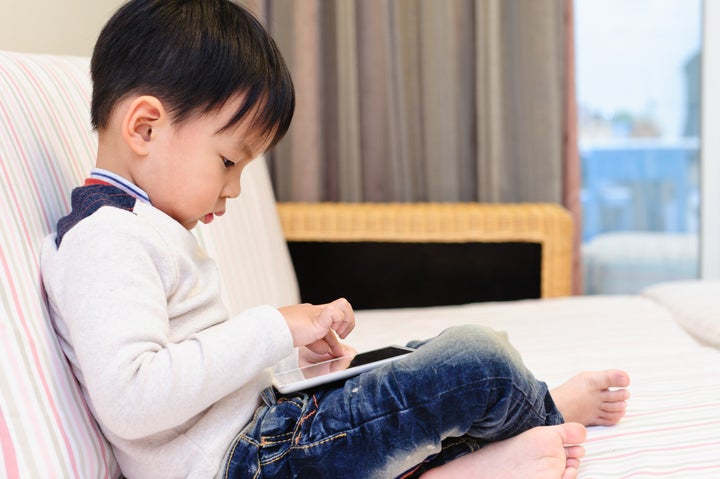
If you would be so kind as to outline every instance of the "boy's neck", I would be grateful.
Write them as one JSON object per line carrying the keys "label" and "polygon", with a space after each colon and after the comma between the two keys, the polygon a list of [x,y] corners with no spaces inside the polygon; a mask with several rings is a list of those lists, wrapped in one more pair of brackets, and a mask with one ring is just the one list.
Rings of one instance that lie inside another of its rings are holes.
{"label": "boy's neck", "polygon": [[107,132],[100,131],[98,134],[98,149],[95,167],[115,174],[123,178],[132,183],[135,183],[134,179],[129,167],[130,161],[125,143],[113,137]]}

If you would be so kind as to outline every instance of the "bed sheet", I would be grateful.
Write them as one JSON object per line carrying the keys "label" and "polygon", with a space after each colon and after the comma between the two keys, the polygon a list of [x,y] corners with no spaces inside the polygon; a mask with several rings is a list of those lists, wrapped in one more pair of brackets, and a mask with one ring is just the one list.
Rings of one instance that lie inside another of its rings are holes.
{"label": "bed sheet", "polygon": [[409,340],[434,336],[447,327],[459,324],[483,324],[508,333],[511,343],[519,350],[528,366],[538,378],[554,387],[582,370],[621,368],[631,375],[631,396],[627,416],[615,427],[590,427],[585,445],[587,453],[580,470],[579,478],[720,478],[720,351],[699,345],[675,322],[670,311],[649,298],[641,296],[585,296],[577,297],[417,309],[357,311],[357,327],[347,341],[360,351],[387,344],[403,344]]}

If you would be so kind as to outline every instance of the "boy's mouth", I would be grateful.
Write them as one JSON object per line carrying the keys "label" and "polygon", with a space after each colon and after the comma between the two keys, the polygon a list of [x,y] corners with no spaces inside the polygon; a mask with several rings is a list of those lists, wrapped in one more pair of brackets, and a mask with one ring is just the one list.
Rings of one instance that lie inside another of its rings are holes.
{"label": "boy's mouth", "polygon": [[215,213],[208,213],[200,220],[205,224],[209,224],[214,221],[215,217],[223,216],[222,215],[226,212],[224,211],[219,211]]}

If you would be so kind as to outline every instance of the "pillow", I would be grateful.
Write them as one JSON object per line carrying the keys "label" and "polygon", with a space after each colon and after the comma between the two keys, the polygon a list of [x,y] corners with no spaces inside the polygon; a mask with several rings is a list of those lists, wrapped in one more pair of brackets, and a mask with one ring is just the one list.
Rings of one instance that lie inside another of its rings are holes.
{"label": "pillow", "polygon": [[641,294],[651,298],[671,311],[676,321],[695,337],[699,342],[720,349],[720,280],[702,280],[698,281],[679,281],[662,283],[646,288]]}
{"label": "pillow", "polygon": [[96,142],[89,120],[90,83],[88,59],[0,52],[0,212],[4,221],[0,231],[0,409],[0,477],[15,478],[19,477],[110,478],[119,476],[119,469],[107,442],[101,434],[81,395],[80,389],[61,350],[48,318],[41,286],[38,261],[42,239],[54,229],[57,221],[69,208],[69,191],[82,180],[94,162]]}

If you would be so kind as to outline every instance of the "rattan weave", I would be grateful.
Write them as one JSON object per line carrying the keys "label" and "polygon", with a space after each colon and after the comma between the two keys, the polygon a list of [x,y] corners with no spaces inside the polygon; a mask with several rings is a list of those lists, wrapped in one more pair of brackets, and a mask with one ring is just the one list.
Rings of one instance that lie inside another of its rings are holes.
{"label": "rattan weave", "polygon": [[571,295],[572,255],[572,219],[568,212],[559,205],[539,203],[499,204],[460,203],[308,203],[280,202],[278,208],[287,241],[310,241],[461,242],[533,242],[542,244],[541,287],[542,298]]}

